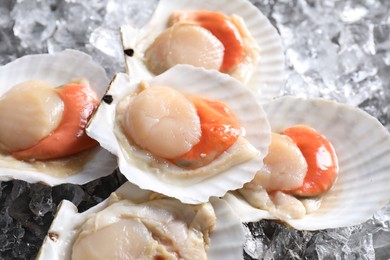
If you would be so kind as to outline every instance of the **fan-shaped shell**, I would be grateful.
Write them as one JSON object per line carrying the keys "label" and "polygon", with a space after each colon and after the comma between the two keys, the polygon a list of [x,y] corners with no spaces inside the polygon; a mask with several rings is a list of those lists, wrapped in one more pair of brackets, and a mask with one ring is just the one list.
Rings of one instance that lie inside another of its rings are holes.
{"label": "fan-shaped shell", "polygon": [[[88,210],[82,213],[78,213],[76,207],[70,202],[65,200],[61,203],[51,226],[40,250],[36,259],[70,259],[72,246],[78,233],[78,229],[89,215],[99,212],[109,205],[108,199]],[[216,229],[210,234],[210,245],[207,253],[208,259],[212,260],[243,259],[243,253],[244,234],[241,222],[225,201],[214,197],[211,202],[217,218]],[[122,199],[126,199],[137,204],[149,201],[150,192],[140,189],[136,186],[130,183],[124,183],[115,193]]]}
{"label": "fan-shaped shell", "polygon": [[198,68],[188,65],[177,65],[164,73],[148,81],[151,86],[168,86],[185,93],[199,95],[211,99],[220,100],[229,106],[231,111],[237,116],[241,124],[245,129],[245,137],[259,152],[255,159],[234,166],[221,172],[200,179],[196,175],[178,182],[173,179],[164,180],[157,175],[162,169],[150,167],[148,155],[144,155],[142,160],[132,159],[126,153],[129,149],[125,149],[119,138],[115,134],[116,125],[115,120],[116,106],[123,98],[137,89],[141,79],[129,79],[126,74],[117,74],[106,94],[112,97],[112,103],[102,103],[87,128],[87,134],[99,141],[102,146],[118,156],[119,168],[129,181],[144,189],[155,191],[171,197],[177,198],[183,202],[193,204],[205,202],[212,196],[223,196],[228,190],[237,189],[253,178],[257,168],[262,165],[262,160],[267,152],[270,141],[270,129],[262,109],[252,92],[230,76],[214,71]]}
{"label": "fan-shaped shell", "polygon": [[165,30],[170,15],[175,11],[206,10],[217,11],[229,16],[234,14],[242,18],[249,32],[259,47],[259,57],[258,62],[250,79],[246,85],[255,91],[259,96],[259,100],[263,103],[279,95],[280,88],[284,81],[284,57],[282,45],[279,34],[267,18],[263,15],[259,9],[246,0],[212,1],[174,0],[161,0],[148,24],[142,28],[138,29],[129,25],[125,25],[121,27],[122,43],[125,50],[134,50],[133,54],[125,57],[128,72],[130,76],[138,74],[141,71],[146,74],[150,74],[145,66],[143,62],[143,55],[145,50],[160,33]]}
{"label": "fan-shaped shell", "polygon": [[[339,172],[338,177],[332,188],[322,196],[322,202],[319,209],[301,219],[284,219],[282,220],[296,229],[313,230],[342,227],[358,224],[367,220],[390,200],[390,190],[387,186],[390,182],[390,136],[386,128],[382,126],[380,122],[366,113],[356,108],[323,99],[307,99],[292,97],[284,97],[273,101],[266,105],[265,110],[271,125],[272,131],[277,132],[296,124],[303,124],[311,126],[324,135],[334,146],[339,161]],[[225,197],[244,222],[256,221],[263,218],[270,219],[277,219],[266,211],[257,209],[251,206],[241,197],[234,192]]]}
{"label": "fan-shaped shell", "polygon": [[[54,54],[46,54],[28,55],[20,58],[12,62],[0,67],[0,96],[7,92],[10,88],[19,83],[30,80],[44,80],[54,86],[60,86],[75,80],[84,79],[88,80],[92,88],[100,98],[104,95],[109,81],[103,68],[92,60],[90,56],[79,51],[71,50],[66,50],[62,52]],[[99,147],[94,155],[90,157],[82,169],[76,173],[71,173],[67,170],[61,169],[61,176],[57,176],[50,173],[51,170],[45,169],[45,163],[40,167],[36,167],[30,163],[16,160],[12,156],[0,154],[0,180],[5,181],[16,179],[23,180],[29,182],[42,182],[49,185],[56,185],[64,183],[68,183],[83,184],[87,182],[112,173],[116,167],[116,163],[111,154]]]}

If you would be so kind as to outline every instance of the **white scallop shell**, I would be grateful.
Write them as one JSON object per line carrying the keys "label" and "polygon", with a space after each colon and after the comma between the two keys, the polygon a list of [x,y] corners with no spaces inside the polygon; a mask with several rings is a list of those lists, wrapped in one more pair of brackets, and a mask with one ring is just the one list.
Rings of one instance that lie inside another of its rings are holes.
{"label": "white scallop shell", "polygon": [[[339,164],[339,172],[338,177],[332,189],[325,194],[319,209],[301,219],[282,220],[296,229],[309,230],[344,227],[361,223],[369,219],[377,210],[386,205],[390,200],[390,136],[387,130],[375,118],[356,108],[323,99],[306,99],[291,97],[285,97],[274,100],[264,107],[271,125],[272,130],[277,132],[295,124],[306,124],[319,131],[331,142],[335,149]],[[225,197],[234,210],[239,214],[242,221],[247,222],[256,221],[263,218],[272,219],[277,219],[265,211],[256,209],[251,206],[237,194],[232,193]]]}
{"label": "white scallop shell", "polygon": [[[78,229],[89,215],[100,211],[108,206],[108,199],[82,213],[78,213],[77,209],[71,202],[64,200],[60,204],[55,217],[49,229],[48,234],[45,238],[36,260],[63,260],[70,259],[71,249],[78,233]],[[242,224],[226,202],[217,198],[213,198],[211,202],[217,218],[216,228],[210,236],[210,245],[207,254],[209,260],[230,260],[243,259],[243,244],[245,240]],[[121,198],[130,200],[135,203],[142,203],[148,201],[150,192],[140,189],[131,183],[127,182],[119,188],[116,192]]]}
{"label": "white scallop shell", "polygon": [[[152,87],[156,85],[168,86],[189,94],[196,94],[207,98],[219,100],[227,104],[245,129],[245,139],[249,141],[253,147],[259,151],[259,155],[254,159],[235,166],[229,169],[200,180],[195,176],[188,179],[192,182],[179,185],[168,179],[167,181],[157,177],[155,172],[151,172],[150,168],[145,170],[128,159],[118,139],[114,133],[116,105],[126,96],[135,91],[142,79],[129,79],[126,74],[117,74],[111,85],[107,94],[113,96],[113,101],[110,105],[102,102],[87,129],[87,134],[100,142],[103,147],[117,155],[119,168],[129,181],[144,189],[151,190],[176,198],[185,203],[193,204],[207,202],[210,196],[223,196],[227,191],[239,188],[254,177],[256,170],[262,164],[262,160],[267,152],[270,141],[270,128],[262,108],[251,91],[243,86],[240,82],[225,74],[188,65],[177,65],[162,74],[148,81]],[[139,163],[147,168],[148,160]],[[100,127],[103,123],[105,127]]]}
{"label": "white scallop shell", "polygon": [[246,0],[212,1],[198,0],[160,0],[160,1],[152,17],[147,25],[140,29],[134,28],[128,24],[121,27],[122,42],[124,49],[134,49],[134,57],[125,56],[128,73],[132,76],[142,70],[148,70],[142,60],[143,54],[146,49],[159,34],[165,30],[168,19],[171,13],[178,10],[184,10],[182,11],[205,9],[206,10],[217,11],[229,16],[234,14],[239,16],[244,19],[245,24],[253,38],[257,43],[259,47],[259,61],[247,85],[258,94],[260,102],[264,103],[279,95],[280,89],[285,80],[284,73],[284,57],[281,39],[277,31],[266,17],[262,14],[260,10]]}
{"label": "white scallop shell", "polygon": [[[54,54],[45,54],[27,55],[5,65],[0,68],[0,96],[16,84],[29,80],[43,80],[48,82],[54,86],[60,86],[74,80],[83,78],[89,81],[92,89],[95,91],[99,98],[103,96],[107,88],[109,81],[103,68],[92,60],[90,56],[79,51],[73,50],[67,50]],[[43,171],[34,167],[30,163],[19,161],[10,156],[0,155],[0,181],[7,181],[15,179],[23,180],[31,183],[42,182],[48,185],[58,185],[64,183],[68,183],[83,184],[87,182],[112,173],[116,167],[116,163],[112,155],[102,148],[97,148],[99,149],[84,167],[82,171],[67,177],[56,177],[50,176]]]}

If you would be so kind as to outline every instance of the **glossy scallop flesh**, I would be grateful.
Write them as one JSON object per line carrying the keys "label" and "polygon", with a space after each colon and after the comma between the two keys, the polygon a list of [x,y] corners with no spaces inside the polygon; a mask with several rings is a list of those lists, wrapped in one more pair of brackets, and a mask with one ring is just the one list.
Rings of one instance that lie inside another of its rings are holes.
{"label": "glossy scallop flesh", "polygon": [[[99,99],[103,96],[107,88],[109,81],[106,76],[104,69],[92,60],[90,56],[84,53],[73,50],[66,50],[62,52],[54,54],[48,54],[28,55],[20,58],[12,62],[0,67],[0,97],[6,93],[12,87],[20,83],[32,80],[38,80],[48,82],[51,86],[58,87],[76,80],[85,79],[89,81],[91,87]],[[68,167],[62,167],[57,161],[31,162],[17,160],[10,155],[0,154],[0,180],[3,181],[18,179],[33,183],[40,182],[50,185],[56,185],[64,183],[68,183],[83,184],[87,182],[112,173],[116,167],[116,163],[112,155],[102,148],[96,148],[93,154],[86,159],[84,166],[80,169],[75,170],[68,163]],[[38,101],[39,98],[35,101],[41,104],[45,103]],[[26,121],[22,117],[20,121]]]}
{"label": "glossy scallop flesh", "polygon": [[228,16],[235,15],[241,17],[248,31],[258,46],[258,61],[251,75],[245,84],[257,93],[261,103],[266,102],[279,95],[280,89],[285,80],[284,71],[284,57],[282,43],[277,31],[270,22],[261,12],[259,9],[246,0],[232,0],[227,3],[223,1],[203,1],[181,0],[161,0],[148,24],[141,28],[135,28],[130,25],[121,26],[122,43],[125,50],[129,49],[134,50],[133,56],[125,56],[128,73],[132,76],[141,72],[151,76],[152,74],[145,65],[145,51],[153,42],[155,38],[167,28],[168,21],[171,14],[176,11],[206,10],[219,12]]}
{"label": "glossy scallop flesh", "polygon": [[[97,213],[106,208],[109,204],[109,198],[94,207],[82,213],[78,213],[76,208],[71,202],[64,200],[60,205],[46,237],[36,259],[70,259],[72,252],[72,247],[81,226],[88,217],[95,213]],[[226,202],[220,199],[214,198],[210,202],[217,218],[216,229],[210,235],[210,245],[207,251],[207,258],[211,260],[216,260],[243,259],[242,250],[244,239],[244,234],[241,222],[233,212]],[[128,200],[136,205],[149,201],[149,197],[151,196],[151,192],[142,190],[130,183],[124,183],[115,193],[117,198]],[[129,238],[131,243],[131,237]]]}
{"label": "glossy scallop flesh", "polygon": [[[159,76],[147,81],[150,86],[167,86],[183,93],[195,95],[224,102],[237,117],[245,131],[245,136],[241,140],[247,145],[241,146],[240,142],[208,165],[194,170],[185,170],[168,163],[155,163],[155,159],[151,158],[149,154],[128,144],[120,130],[115,119],[117,107],[121,100],[136,90],[143,79],[130,78],[125,74],[117,74],[111,85],[107,95],[111,96],[113,100],[110,104],[106,103],[101,104],[87,129],[88,135],[99,141],[101,145],[117,156],[120,170],[126,177],[130,181],[144,189],[151,190],[173,197],[177,198],[183,202],[194,204],[208,201],[210,196],[221,196],[229,190],[238,188],[253,178],[257,167],[262,166],[262,160],[267,152],[270,141],[270,129],[262,109],[252,92],[230,76],[214,71],[198,68],[188,65],[177,65]],[[253,159],[239,164],[228,164],[234,154],[247,154],[252,153]],[[105,127],[101,127],[104,123]]]}
{"label": "glossy scallop flesh", "polygon": [[[387,130],[378,120],[359,109],[323,99],[306,99],[294,97],[284,97],[275,100],[266,105],[265,109],[273,132],[279,132],[293,125],[304,124],[312,127],[326,137],[334,147],[339,163],[339,171],[338,176],[332,188],[322,196],[322,202],[318,210],[299,219],[281,219],[296,229],[313,230],[343,227],[362,223],[371,217],[377,210],[386,205],[390,197],[390,190],[387,185],[390,181],[390,136]],[[266,211],[257,209],[248,204],[241,196],[233,192],[225,197],[244,222],[259,220],[263,218],[274,219],[278,218]]]}

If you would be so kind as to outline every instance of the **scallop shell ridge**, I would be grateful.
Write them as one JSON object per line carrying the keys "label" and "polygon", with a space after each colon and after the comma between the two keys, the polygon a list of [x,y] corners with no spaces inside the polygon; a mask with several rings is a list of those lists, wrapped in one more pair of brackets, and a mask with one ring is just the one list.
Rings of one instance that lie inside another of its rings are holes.
{"label": "scallop shell ridge", "polygon": [[[305,124],[314,128],[324,135],[334,146],[339,161],[339,172],[338,177],[332,189],[325,194],[320,209],[300,219],[282,220],[294,228],[305,230],[313,230],[342,227],[359,224],[369,219],[378,210],[390,201],[390,190],[387,185],[390,181],[390,134],[378,120],[359,109],[332,101],[321,99],[306,99],[294,97],[284,97],[272,101],[264,107],[268,117],[272,130],[277,132],[295,124]],[[230,204],[240,216],[243,221],[256,221],[262,218],[275,219],[276,217],[271,215],[266,211],[255,209],[238,195],[231,193],[225,197]]]}
{"label": "scallop shell ridge", "polygon": [[146,42],[150,42],[160,33],[166,29],[166,25],[170,14],[174,11],[181,10],[185,11],[202,9],[216,11],[223,13],[230,16],[234,14],[242,17],[249,31],[259,47],[259,61],[247,85],[256,92],[261,103],[265,103],[272,99],[280,95],[280,89],[285,80],[285,62],[283,48],[280,36],[275,28],[261,11],[247,0],[211,1],[171,0],[161,0],[148,24],[140,29],[127,25],[121,27],[122,42],[124,49],[133,49],[135,52],[134,56],[125,56],[126,63],[128,72],[131,76],[140,73],[150,74],[142,61],[142,53],[137,59],[137,51],[141,52],[148,46],[143,46]]}
{"label": "scallop shell ridge", "polygon": [[[76,206],[70,202],[65,200],[60,204],[55,217],[49,229],[48,234],[45,238],[41,248],[36,259],[69,259],[71,252],[71,246],[74,241],[77,230],[85,220],[88,215],[96,213],[109,206],[108,199],[82,213],[78,213]],[[216,229],[210,235],[210,245],[207,253],[208,259],[213,260],[243,259],[242,251],[244,240],[244,233],[242,225],[240,221],[226,202],[217,198],[213,198],[210,202],[214,209],[217,218]],[[142,203],[148,201],[150,192],[140,189],[131,183],[127,182],[120,187],[116,192],[122,199],[127,199],[135,203]]]}
{"label": "scallop shell ridge", "polygon": [[262,159],[268,151],[270,140],[270,128],[264,112],[252,92],[243,86],[236,80],[227,75],[187,65],[177,65],[164,73],[150,80],[151,85],[162,85],[171,87],[189,94],[201,95],[206,98],[215,99],[225,102],[236,115],[246,131],[245,137],[260,153],[258,157],[245,163],[237,165],[219,174],[214,175],[190,185],[179,185],[165,181],[157,177],[154,173],[136,166],[128,162],[120,144],[113,131],[115,121],[111,119],[105,129],[97,129],[100,124],[108,118],[115,118],[115,107],[121,98],[130,93],[139,85],[139,80],[131,80],[124,74],[118,74],[112,84],[108,93],[113,96],[114,102],[110,105],[102,103],[87,130],[88,134],[99,141],[104,147],[118,156],[119,168],[129,181],[134,183],[143,189],[152,190],[180,200],[185,203],[195,204],[205,202],[212,196],[223,196],[228,190],[237,189],[253,178],[256,168],[262,164]]}
{"label": "scallop shell ridge", "polygon": [[[0,67],[0,97],[14,85],[29,80],[43,80],[48,82],[54,86],[60,86],[75,80],[84,79],[88,80],[92,88],[100,98],[104,95],[109,81],[104,70],[100,65],[93,61],[89,55],[79,51],[68,49],[62,52],[51,54],[42,54],[26,55]],[[117,166],[113,156],[102,148],[98,148],[98,150],[81,171],[73,175],[64,177],[57,177],[51,176],[32,166],[29,163],[16,160],[10,156],[0,155],[0,180],[5,181],[16,179],[23,180],[32,183],[41,182],[51,186],[67,183],[82,184],[95,179],[111,174]]]}

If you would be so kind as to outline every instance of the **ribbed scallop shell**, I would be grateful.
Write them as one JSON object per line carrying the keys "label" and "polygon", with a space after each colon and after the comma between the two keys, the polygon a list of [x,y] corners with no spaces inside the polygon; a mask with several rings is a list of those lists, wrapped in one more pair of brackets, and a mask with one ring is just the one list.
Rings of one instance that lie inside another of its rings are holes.
{"label": "ribbed scallop shell", "polygon": [[[323,196],[323,200],[319,209],[301,219],[287,220],[282,220],[296,229],[313,230],[342,227],[359,224],[369,219],[377,210],[386,205],[390,200],[390,136],[387,130],[375,118],[356,108],[323,99],[307,99],[291,97],[284,97],[271,102],[264,107],[273,131],[277,132],[290,126],[298,124],[305,124],[314,128],[324,135],[334,146],[339,161],[339,172],[338,177],[332,189]],[[239,196],[229,194],[225,197],[244,222],[256,221],[263,218],[276,219],[267,212],[253,208]]]}
{"label": "ribbed scallop shell", "polygon": [[[62,52],[54,54],[46,54],[28,55],[20,58],[12,62],[0,67],[0,96],[16,84],[29,80],[43,80],[48,82],[55,86],[59,86],[82,78],[86,79],[90,82],[91,88],[95,91],[99,98],[103,96],[107,88],[109,81],[103,68],[92,60],[90,56],[79,51],[71,50],[66,50]],[[116,163],[111,154],[102,148],[98,148],[98,152],[92,157],[80,172],[67,177],[53,177],[34,167],[30,163],[19,161],[10,156],[6,156],[0,155],[0,181],[7,181],[17,179],[33,183],[38,182],[42,182],[48,185],[58,185],[64,183],[68,183],[83,184],[87,182],[112,173],[116,167]]]}
{"label": "ribbed scallop shell", "polygon": [[246,132],[245,137],[259,152],[259,156],[252,160],[235,166],[225,171],[213,175],[199,181],[197,176],[189,177],[190,184],[186,183],[178,184],[171,181],[158,178],[155,173],[142,169],[139,165],[148,165],[148,158],[136,164],[128,160],[120,142],[114,133],[115,125],[115,111],[117,103],[137,88],[141,79],[129,79],[126,74],[117,74],[111,85],[107,94],[112,96],[113,100],[111,104],[102,103],[87,128],[88,135],[99,141],[103,147],[117,155],[119,168],[129,181],[144,189],[155,191],[171,197],[177,198],[183,202],[193,204],[205,202],[212,196],[223,196],[227,191],[239,188],[254,177],[257,168],[262,165],[262,160],[267,152],[270,141],[270,128],[262,108],[251,91],[230,76],[214,71],[198,68],[188,65],[177,65],[160,75],[148,81],[152,86],[157,85],[167,86],[189,94],[196,94],[207,98],[219,100],[227,104],[236,115]]}
{"label": "ribbed scallop shell", "polygon": [[[70,258],[72,246],[78,232],[78,229],[89,215],[100,211],[108,206],[108,199],[92,208],[82,213],[78,213],[77,209],[71,202],[64,200],[60,205],[46,237],[36,259],[66,260]],[[208,250],[208,259],[213,260],[230,260],[243,259],[243,253],[244,233],[241,222],[231,209],[227,203],[221,199],[213,198],[211,202],[217,218],[216,228],[210,236],[210,246]],[[142,203],[148,201],[150,192],[141,189],[130,183],[124,183],[116,192],[121,198],[130,200],[135,203]]]}
{"label": "ribbed scallop shell", "polygon": [[134,49],[134,56],[125,56],[128,73],[132,76],[142,70],[147,70],[142,60],[144,51],[160,33],[166,29],[166,25],[169,17],[172,12],[180,10],[186,11],[191,10],[198,10],[202,9],[220,12],[229,16],[234,14],[240,16],[244,21],[247,28],[259,47],[259,61],[247,85],[259,95],[259,99],[262,103],[266,102],[279,95],[280,88],[285,80],[284,75],[284,57],[282,44],[279,34],[267,18],[263,15],[259,9],[246,0],[207,1],[203,0],[199,1],[195,0],[161,0],[148,24],[140,29],[134,28],[129,25],[122,26],[121,30],[122,38],[122,42],[124,49]]}

